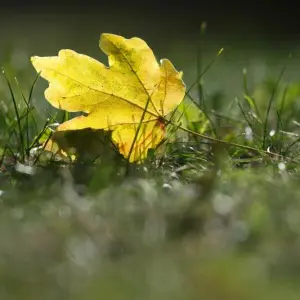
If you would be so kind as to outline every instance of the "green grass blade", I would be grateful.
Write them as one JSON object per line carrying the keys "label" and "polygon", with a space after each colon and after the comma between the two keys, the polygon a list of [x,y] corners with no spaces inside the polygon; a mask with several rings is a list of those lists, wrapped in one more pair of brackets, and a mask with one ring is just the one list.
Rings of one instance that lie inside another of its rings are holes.
{"label": "green grass blade", "polygon": [[268,123],[272,105],[275,98],[275,95],[278,89],[280,83],[285,72],[287,64],[285,63],[279,75],[274,87],[270,98],[268,104],[264,121],[263,135],[262,144],[262,148],[265,149],[266,147],[266,141],[268,133]]}
{"label": "green grass blade", "polygon": [[8,86],[12,99],[16,117],[17,119],[18,128],[19,132],[20,148],[20,158],[21,162],[24,162],[24,140],[22,132],[21,120],[20,117],[16,101],[15,96],[12,89],[11,85],[5,73],[4,69],[2,69],[2,73]]}

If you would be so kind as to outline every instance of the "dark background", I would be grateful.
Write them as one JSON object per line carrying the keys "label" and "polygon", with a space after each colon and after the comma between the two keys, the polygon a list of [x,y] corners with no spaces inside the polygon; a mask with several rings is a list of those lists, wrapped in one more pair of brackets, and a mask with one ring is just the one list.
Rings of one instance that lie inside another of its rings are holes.
{"label": "dark background", "polygon": [[299,30],[300,26],[299,15],[299,9],[297,5],[297,1],[223,1],[219,0],[193,1],[160,1],[156,0],[150,1],[79,1],[22,1],[8,1],[1,5],[2,14],[55,14],[64,15],[67,22],[70,17],[75,14],[79,14],[98,15],[100,19],[103,15],[109,15],[112,22],[119,22],[113,17],[121,14],[126,15],[132,20],[136,18],[138,23],[143,22],[147,22],[150,26],[154,24],[159,24],[164,27],[167,25],[170,32],[177,31],[184,31],[189,30],[193,32],[197,31],[200,23],[206,20],[210,25],[211,30],[224,30],[234,32],[239,31],[243,28],[259,31],[263,34],[273,36],[279,35],[289,37],[300,35]]}
{"label": "dark background", "polygon": [[[200,49],[203,66],[209,63],[221,48],[225,49],[224,54],[205,76],[207,94],[223,92],[232,100],[243,88],[242,69],[247,68],[250,87],[269,77],[276,78],[291,53],[292,55],[285,76],[287,80],[300,80],[300,13],[296,1],[240,1],[236,2],[215,0],[197,1],[102,1],[95,1],[8,1],[2,5],[0,12],[0,64],[11,62],[14,68],[13,73],[23,80],[24,87],[35,75],[29,60],[30,55],[56,55],[60,49],[67,48],[89,55],[104,62],[106,58],[99,49],[98,44],[100,34],[105,32],[119,34],[129,38],[135,36],[142,38],[148,43],[158,58],[167,57],[173,62],[177,68],[183,70],[185,80],[188,85],[194,82],[197,72],[197,58]],[[203,22],[207,22],[207,30],[205,36],[200,38],[200,27]]]}

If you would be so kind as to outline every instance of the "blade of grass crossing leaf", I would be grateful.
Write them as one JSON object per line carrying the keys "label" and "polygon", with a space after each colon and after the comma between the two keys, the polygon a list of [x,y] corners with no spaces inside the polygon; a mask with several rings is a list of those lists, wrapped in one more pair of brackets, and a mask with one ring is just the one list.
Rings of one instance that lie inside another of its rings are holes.
{"label": "blade of grass crossing leaf", "polygon": [[[152,140],[151,140],[147,143],[149,144],[143,143],[143,149],[140,149],[139,157],[140,156],[141,158],[144,153],[145,155],[145,153],[150,146],[152,142]],[[148,140],[145,138],[147,138],[145,134],[146,134],[146,128],[147,124],[144,128],[142,135],[143,137],[143,141],[144,141]],[[155,136],[153,136],[153,139],[155,139]]]}
{"label": "blade of grass crossing leaf", "polygon": [[132,154],[134,147],[136,141],[143,121],[147,110],[151,99],[151,96],[149,95],[148,99],[145,106],[140,120],[138,124],[137,131],[136,129],[134,137],[129,151],[127,163],[126,172],[127,176],[129,174],[129,170],[130,158]]}

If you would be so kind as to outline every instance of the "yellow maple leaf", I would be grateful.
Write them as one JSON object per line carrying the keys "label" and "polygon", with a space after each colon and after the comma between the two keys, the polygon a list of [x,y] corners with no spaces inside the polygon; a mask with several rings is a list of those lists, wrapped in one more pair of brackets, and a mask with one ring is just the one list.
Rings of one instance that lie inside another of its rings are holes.
{"label": "yellow maple leaf", "polygon": [[163,59],[158,63],[152,51],[144,40],[135,37],[129,39],[113,34],[101,34],[99,46],[108,57],[109,67],[90,57],[71,50],[60,50],[58,56],[46,57],[32,56],[31,61],[37,72],[50,83],[45,92],[45,97],[54,107],[71,112],[83,112],[87,114],[72,119],[63,123],[58,127],[56,131],[69,130],[78,130],[86,128],[112,130],[112,139],[122,154],[131,162],[139,162],[146,158],[148,149],[156,147],[165,136],[165,117],[175,109],[183,100],[185,93],[185,85],[182,79],[182,73],[177,71],[171,62],[167,59]]}

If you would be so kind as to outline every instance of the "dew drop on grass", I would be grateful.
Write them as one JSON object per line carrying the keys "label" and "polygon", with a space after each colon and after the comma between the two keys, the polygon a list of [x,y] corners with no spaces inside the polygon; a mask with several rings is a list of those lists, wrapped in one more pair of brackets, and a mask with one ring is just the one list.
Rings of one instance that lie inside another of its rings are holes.
{"label": "dew drop on grass", "polygon": [[245,138],[250,141],[254,140],[253,139],[253,133],[251,127],[247,126],[245,129]]}
{"label": "dew drop on grass", "polygon": [[278,169],[281,171],[285,171],[286,170],[286,166],[285,163],[281,162],[278,164]]}
{"label": "dew drop on grass", "polygon": [[229,196],[224,194],[218,194],[213,200],[213,205],[216,212],[222,215],[226,215],[230,213],[232,210],[234,206],[234,202],[232,198],[232,197]]}

